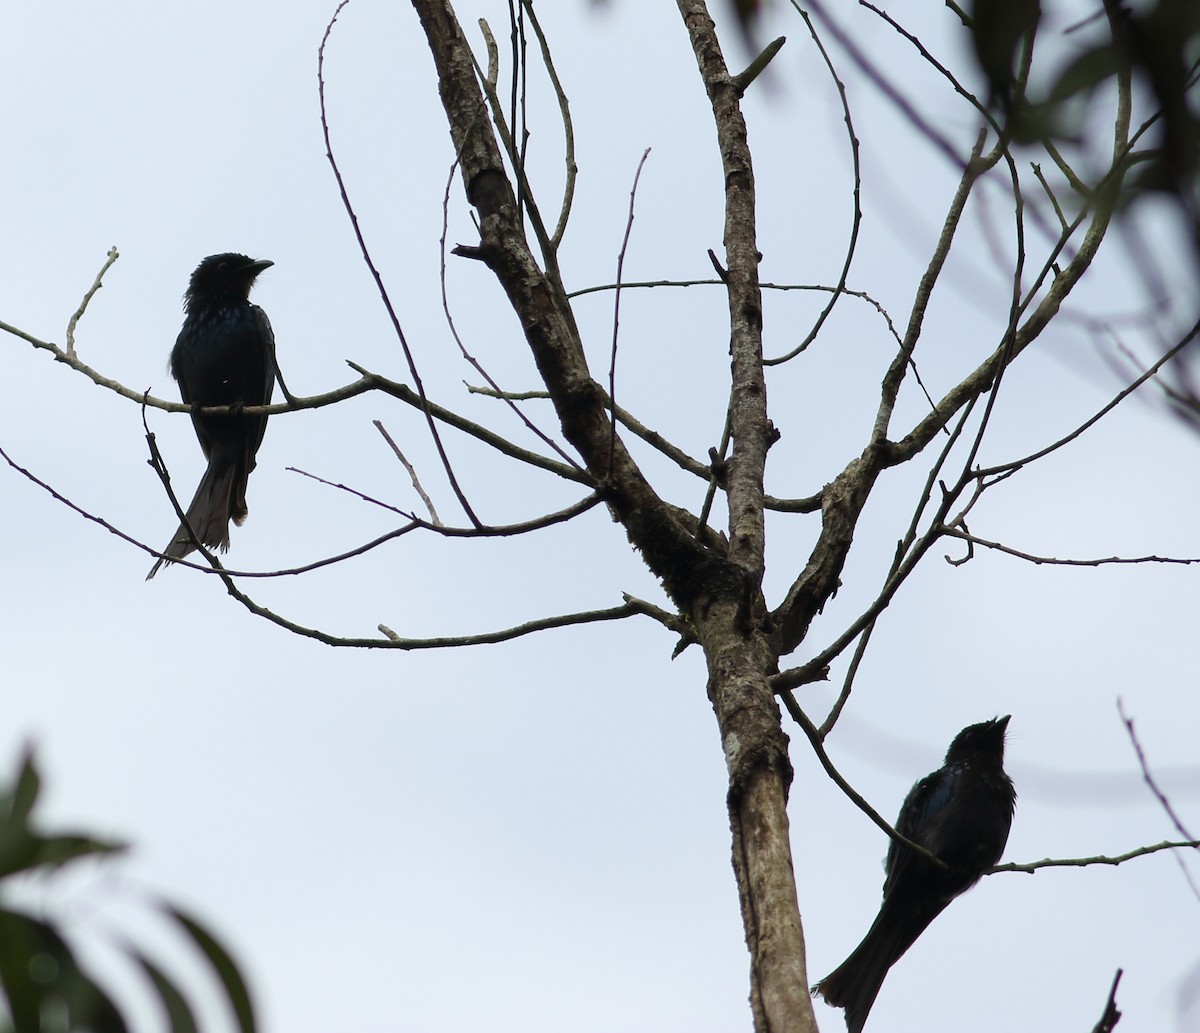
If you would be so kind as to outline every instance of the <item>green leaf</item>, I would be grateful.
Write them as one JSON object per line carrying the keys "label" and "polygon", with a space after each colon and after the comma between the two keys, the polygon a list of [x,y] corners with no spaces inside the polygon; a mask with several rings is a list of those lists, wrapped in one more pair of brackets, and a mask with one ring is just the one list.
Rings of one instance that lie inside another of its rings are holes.
{"label": "green leaf", "polygon": [[994,97],[1008,98],[1023,41],[1036,31],[1041,15],[1039,0],[975,0],[971,7],[970,29],[973,43],[980,66],[987,78]]}
{"label": "green leaf", "polygon": [[172,980],[148,958],[135,950],[128,950],[144,971],[158,993],[168,1016],[171,1033],[198,1033],[198,1027],[193,1013],[184,996]]}
{"label": "green leaf", "polygon": [[27,746],[23,752],[18,771],[11,788],[0,794],[0,876],[30,868],[36,849],[35,840],[29,828],[28,820],[39,793],[40,781],[33,762],[31,749]]}
{"label": "green leaf", "polygon": [[57,867],[84,856],[115,853],[127,849],[127,844],[103,840],[80,834],[40,836],[30,827],[30,819],[40,791],[41,781],[34,764],[31,747],[26,747],[21,759],[18,773],[10,792],[0,794],[0,877],[41,866]]}
{"label": "green leaf", "polygon": [[1082,53],[1075,58],[1060,75],[1050,93],[1050,102],[1055,103],[1063,101],[1081,92],[1090,92],[1106,80],[1114,76],[1120,68],[1121,60],[1115,47],[1110,44],[1097,47]]}
{"label": "green leaf", "polygon": [[68,834],[45,837],[35,837],[36,851],[35,865],[60,866],[78,858],[95,855],[105,855],[126,852],[130,844],[118,841],[107,841],[80,834]]}
{"label": "green leaf", "polygon": [[44,1017],[49,1016],[61,1017],[59,1023],[72,1030],[88,1030],[92,1033],[129,1033],[125,1021],[116,1005],[79,967],[69,946],[52,926],[29,916],[8,910],[0,910],[0,980],[16,1030],[33,1031],[45,1028]]}
{"label": "green leaf", "polygon": [[228,953],[209,932],[194,919],[164,901],[160,905],[164,911],[178,922],[208,959],[224,987],[242,1033],[255,1033],[256,1027],[251,999],[244,980],[237,966]]}
{"label": "green leaf", "polygon": [[15,822],[20,826],[24,826],[33,808],[40,790],[40,780],[33,762],[32,748],[27,745],[23,751],[20,769],[8,808],[7,821]]}
{"label": "green leaf", "polygon": [[120,842],[99,840],[85,835],[43,836],[33,835],[26,829],[5,828],[0,829],[0,877],[39,867],[58,867],[83,857],[95,855],[105,855],[122,852],[128,849],[128,845]]}

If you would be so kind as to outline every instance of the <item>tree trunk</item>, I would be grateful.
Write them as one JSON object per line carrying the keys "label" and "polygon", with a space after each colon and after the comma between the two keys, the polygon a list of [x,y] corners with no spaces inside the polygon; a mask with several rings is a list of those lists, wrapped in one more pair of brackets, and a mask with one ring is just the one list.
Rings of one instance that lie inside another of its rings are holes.
{"label": "tree trunk", "polygon": [[790,830],[786,806],[792,775],[779,709],[767,678],[776,661],[765,635],[756,629],[748,633],[735,601],[712,605],[705,620],[698,622],[708,661],[708,694],[716,714],[729,776],[727,804],[732,835],[732,861],[738,887],[746,940],[751,956],[751,1003],[756,1033],[810,1033],[817,1029],[808,990],[804,945],[790,847]]}

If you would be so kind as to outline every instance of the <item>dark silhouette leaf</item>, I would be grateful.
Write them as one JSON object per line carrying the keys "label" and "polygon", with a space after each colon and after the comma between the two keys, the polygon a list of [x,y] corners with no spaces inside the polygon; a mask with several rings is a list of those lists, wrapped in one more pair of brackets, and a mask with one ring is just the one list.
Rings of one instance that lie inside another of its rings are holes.
{"label": "dark silhouette leaf", "polygon": [[1084,52],[1075,58],[1060,75],[1050,93],[1050,100],[1058,103],[1084,91],[1089,93],[1102,83],[1116,74],[1120,67],[1121,60],[1115,47],[1111,45],[1103,45]]}
{"label": "dark silhouette leaf", "polygon": [[1022,41],[1036,30],[1041,14],[1039,0],[976,0],[972,6],[970,28],[973,42],[980,65],[988,80],[993,96],[1008,100],[1016,69]]}
{"label": "dark silhouette leaf", "polygon": [[36,1031],[44,1028],[43,1017],[49,1015],[61,1016],[62,1028],[97,1033],[127,1033],[127,1026],[119,1010],[110,999],[79,967],[69,946],[52,926],[26,915],[8,910],[0,910],[0,980],[16,1030]]}
{"label": "dark silhouette leaf", "polygon": [[19,826],[24,826],[40,792],[40,780],[33,762],[32,749],[27,746],[22,754],[21,767],[7,810],[6,823],[11,822]]}
{"label": "dark silhouette leaf", "polygon": [[198,1027],[193,1013],[184,996],[172,980],[156,965],[148,958],[135,950],[129,951],[146,974],[157,992],[167,1014],[171,1033],[198,1033]]}
{"label": "dark silhouette leaf", "polygon": [[254,1033],[256,1027],[251,999],[244,980],[236,964],[227,952],[209,932],[195,920],[164,901],[161,906],[166,913],[176,920],[208,959],[225,989],[226,994],[235,1013],[241,1033]]}

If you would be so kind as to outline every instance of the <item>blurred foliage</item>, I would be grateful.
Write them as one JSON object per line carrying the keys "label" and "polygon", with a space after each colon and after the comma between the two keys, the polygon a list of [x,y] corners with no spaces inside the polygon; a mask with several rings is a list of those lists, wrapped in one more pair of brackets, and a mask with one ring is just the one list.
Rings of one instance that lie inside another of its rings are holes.
{"label": "blurred foliage", "polygon": [[1180,198],[1194,222],[1200,204],[1200,106],[1196,103],[1200,53],[1200,3],[1195,0],[1158,0],[1151,4],[1125,5],[1105,0],[1103,12],[1070,28],[1063,37],[1086,28],[1093,19],[1107,20],[1108,30],[1100,40],[1080,47],[1042,96],[1027,96],[1023,86],[1030,55],[1044,10],[1037,0],[972,0],[966,11],[954,6],[970,32],[977,58],[991,89],[990,103],[1004,115],[1015,139],[1070,138],[1072,109],[1120,75],[1131,75],[1139,86],[1147,90],[1156,108],[1154,143],[1128,184],[1130,198],[1146,191],[1165,192]]}
{"label": "blurred foliage", "polygon": [[[1017,141],[1074,140],[1073,116],[1082,101],[1120,74],[1131,73],[1148,89],[1158,107],[1158,130],[1152,153],[1140,155],[1137,171],[1127,182],[1127,201],[1147,191],[1171,193],[1185,205],[1200,250],[1200,106],[1196,99],[1200,60],[1200,0],[1156,0],[1134,4],[1105,0],[1095,15],[1070,27],[1067,37],[1095,21],[1107,20],[1110,28],[1104,40],[1080,47],[1043,96],[1029,97],[1024,89],[1037,31],[1043,20],[1043,0],[966,0],[965,6],[946,0],[971,34],[976,59],[989,87],[989,102]],[[771,0],[725,0],[727,6],[750,39]],[[1045,8],[1063,16],[1079,7],[1064,0],[1044,0]]]}
{"label": "blurred foliage", "polygon": [[[1081,6],[1071,0],[949,0],[943,0],[969,33],[976,63],[987,85],[986,103],[1007,136],[1017,144],[1045,144],[1057,156],[1060,146],[1085,142],[1088,104],[1100,90],[1110,98],[1118,81],[1127,77],[1137,98],[1130,150],[1123,167],[1118,202],[1123,209],[1150,195],[1169,198],[1178,206],[1196,258],[1200,263],[1200,0],[1101,0],[1080,17]],[[1159,384],[1166,393],[1172,410],[1196,430],[1200,429],[1200,358],[1193,347]],[[725,0],[750,41],[771,0]],[[1088,190],[1082,179],[1074,180],[1076,189]],[[859,0],[860,6],[888,6]]]}
{"label": "blurred foliage", "polygon": [[[128,845],[80,834],[46,834],[35,826],[34,811],[42,784],[30,750],[21,757],[12,784],[0,791],[0,1033],[126,1033],[130,1026],[119,1004],[109,995],[95,977],[82,966],[54,920],[12,909],[13,880],[25,875],[50,874],[88,857],[111,857],[123,853]],[[224,991],[242,1033],[253,1033],[255,1026],[251,1003],[243,978],[226,950],[196,920],[161,900],[154,905],[181,934],[207,959]],[[123,940],[120,945],[160,1002],[168,1022],[155,1027],[177,1033],[196,1033],[200,1028],[188,998],[158,962]]]}

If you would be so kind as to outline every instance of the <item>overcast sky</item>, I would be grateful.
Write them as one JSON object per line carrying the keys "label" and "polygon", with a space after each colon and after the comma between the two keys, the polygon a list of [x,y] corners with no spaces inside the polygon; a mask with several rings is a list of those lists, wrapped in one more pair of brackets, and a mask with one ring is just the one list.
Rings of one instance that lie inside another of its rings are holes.
{"label": "overcast sky", "polygon": [[[34,892],[121,987],[147,1031],[158,1028],[152,1005],[113,947],[119,934],[161,945],[188,987],[206,987],[200,964],[145,912],[158,892],[194,908],[236,952],[270,1033],[749,1031],[746,955],[730,863],[723,762],[697,648],[671,662],[672,636],[645,619],[556,631],[500,646],[414,653],[336,649],[294,636],[244,611],[214,578],[175,568],[143,582],[151,557],[76,515],[6,467],[0,470],[0,614],[4,658],[0,767],[32,739],[48,782],[45,819],[134,841],[133,856]],[[176,5],[125,0],[114,4],[8,4],[3,66],[0,320],[56,342],[113,244],[122,252],[76,332],[81,359],[133,388],[176,399],[166,367],[188,275],[202,256],[231,249],[275,261],[253,294],[270,315],[290,389],[313,395],[355,379],[345,360],[406,381],[404,359],[357,249],[323,152],[316,91],[316,49],[334,4],[304,0]],[[1020,797],[1006,860],[1118,853],[1176,835],[1143,784],[1115,704],[1121,698],[1180,813],[1200,827],[1194,567],[1041,568],[989,553],[957,568],[942,561],[936,549],[880,622],[830,752],[848,778],[889,818],[963,725],[1011,712],[1009,763]],[[1115,969],[1126,969],[1119,999],[1131,1030],[1200,1030],[1200,1007],[1180,1008],[1182,987],[1200,985],[1200,904],[1166,853],[1123,865],[992,876],[940,917],[886,980],[868,1031],[1086,1031],[1098,1018]],[[626,279],[710,278],[706,249],[721,250],[722,178],[708,104],[673,4],[555,2],[542,11],[574,117],[581,176],[561,262],[569,290],[612,281],[637,160],[649,146],[625,270]],[[499,403],[465,393],[480,378],[459,356],[440,309],[438,242],[452,153],[428,52],[409,4],[354,0],[330,40],[326,71],[332,138],[363,227],[432,397],[534,449],[539,443]],[[341,635],[459,635],[661,594],[616,525],[596,510],[538,536],[482,543],[410,537],[307,577],[245,582],[256,600],[291,619]],[[1197,555],[1199,437],[1135,398],[1074,444],[989,493],[972,516],[974,533],[1044,556]],[[463,524],[418,414],[379,395],[272,419],[228,562],[255,571],[297,565],[358,545],[396,526],[401,518],[286,470],[295,466],[407,509],[420,502],[371,421],[381,419],[414,462],[447,523]],[[790,39],[746,108],[759,188],[764,280],[835,284],[852,212],[849,150],[836,92],[800,20],[781,8],[765,33]],[[0,446],[76,503],[150,545],[162,546],[177,522],[146,460],[141,411],[9,335],[0,335]],[[767,489],[777,496],[811,495],[863,447],[893,344],[877,311],[845,299],[805,358],[771,373],[769,403],[783,438],[771,455]],[[903,326],[957,175],[834,49],[862,143],[864,225],[849,286],[871,292]],[[626,291],[617,381],[620,402],[697,457],[719,442],[727,386],[727,309],[717,289]],[[886,840],[825,778],[798,731],[793,736],[792,848],[814,982],[857,944],[878,907]],[[1078,319],[1064,319],[1005,376],[983,462],[1010,460],[1055,440],[1105,404],[1122,384]],[[922,377],[936,397],[995,347],[1009,290],[993,246],[1011,247],[1001,183],[970,211],[917,353]],[[794,660],[819,652],[874,598],[925,474],[891,473],[868,508],[841,589]],[[538,387],[516,320],[483,267],[451,257],[446,280],[459,333],[503,386]],[[484,521],[519,521],[571,503],[582,493],[448,434],[454,464]],[[862,16],[852,31],[964,155],[975,133],[975,116],[880,23]],[[545,211],[557,213],[563,169],[557,111],[532,72],[530,171]],[[1118,233],[1072,314],[1104,317],[1146,306]],[[768,602],[777,603],[816,537],[814,517],[772,518]],[[779,355],[802,339],[825,296],[792,291],[766,298],[766,350]],[[184,498],[203,468],[187,417],[150,410],[149,421]],[[965,56],[945,7],[899,3],[893,9],[956,68]],[[590,357],[606,370],[613,298],[598,292],[576,302]],[[704,487],[640,448],[647,472],[673,501],[699,508]],[[1166,217],[1141,232],[1177,284],[1193,282]],[[459,4],[471,40],[482,14],[504,40],[506,3]],[[450,243],[476,239],[457,178],[450,198]],[[819,717],[845,673],[800,698]],[[898,426],[922,414],[916,389],[902,397]],[[818,1004],[822,1029],[842,1029],[841,1014]],[[1194,319],[1181,295],[1166,326]],[[726,24],[731,65],[748,60]],[[1128,324],[1123,342],[1149,348]],[[547,408],[527,411],[553,431]]]}

